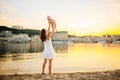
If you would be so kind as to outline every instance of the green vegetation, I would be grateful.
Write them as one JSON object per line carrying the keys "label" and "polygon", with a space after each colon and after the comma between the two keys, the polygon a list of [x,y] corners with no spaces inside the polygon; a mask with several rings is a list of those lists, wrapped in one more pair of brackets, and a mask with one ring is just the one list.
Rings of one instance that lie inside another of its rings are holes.
{"label": "green vegetation", "polygon": [[16,29],[10,28],[6,26],[0,26],[0,32],[5,31],[12,31],[13,34],[28,34],[29,36],[30,37],[36,35],[40,33],[40,30],[28,29]]}
{"label": "green vegetation", "polygon": [[76,37],[76,35],[72,35],[68,34],[68,37]]}

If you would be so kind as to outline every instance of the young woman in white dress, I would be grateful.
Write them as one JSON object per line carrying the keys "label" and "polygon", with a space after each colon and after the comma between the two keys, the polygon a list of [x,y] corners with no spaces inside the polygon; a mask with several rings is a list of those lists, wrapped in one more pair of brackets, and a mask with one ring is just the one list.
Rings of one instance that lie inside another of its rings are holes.
{"label": "young woman in white dress", "polygon": [[[47,61],[48,59],[49,61],[49,65],[48,66],[49,70],[49,74],[51,74],[52,65],[52,61],[55,56],[55,52],[53,48],[51,40],[51,36],[52,36],[56,28],[56,26],[55,22],[52,18],[51,19],[49,15],[48,18],[47,16],[49,27],[48,25],[48,30],[44,29],[41,30],[41,37],[40,35],[41,40],[44,45],[44,49],[42,53],[42,58],[43,56],[44,60],[42,67],[42,72],[43,76],[45,73],[45,69]],[[50,27],[52,27],[52,32],[50,32]]]}

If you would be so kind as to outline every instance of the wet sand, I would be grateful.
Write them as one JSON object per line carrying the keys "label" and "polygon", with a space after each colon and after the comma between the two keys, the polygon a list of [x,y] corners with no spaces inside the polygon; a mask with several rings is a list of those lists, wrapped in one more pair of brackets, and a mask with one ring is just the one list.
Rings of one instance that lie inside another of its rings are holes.
{"label": "wet sand", "polygon": [[110,71],[103,71],[89,72],[82,72],[68,73],[54,73],[50,75],[48,74],[42,75],[41,73],[39,74],[40,73],[30,74],[16,74],[4,75],[0,75],[0,80],[120,80],[120,69],[116,70]]}

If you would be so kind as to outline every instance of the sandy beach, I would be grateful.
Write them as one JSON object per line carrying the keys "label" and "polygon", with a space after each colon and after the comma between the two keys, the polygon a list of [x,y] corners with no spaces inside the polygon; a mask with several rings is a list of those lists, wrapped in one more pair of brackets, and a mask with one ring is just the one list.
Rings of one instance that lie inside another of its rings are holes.
{"label": "sandy beach", "polygon": [[16,74],[4,75],[0,75],[0,80],[59,80],[57,79],[62,80],[120,80],[120,68],[119,70],[107,71],[103,71],[89,72],[82,72],[68,73],[54,73],[50,75],[48,74],[43,75],[38,73],[34,74]]}

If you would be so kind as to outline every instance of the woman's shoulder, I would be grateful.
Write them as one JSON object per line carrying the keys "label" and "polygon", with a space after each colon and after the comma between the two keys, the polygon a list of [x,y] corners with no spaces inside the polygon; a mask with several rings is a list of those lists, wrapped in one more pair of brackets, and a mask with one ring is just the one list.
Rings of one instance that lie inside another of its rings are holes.
{"label": "woman's shoulder", "polygon": [[47,40],[51,39],[51,33],[50,31],[47,35]]}
{"label": "woman's shoulder", "polygon": [[47,41],[51,41],[51,38],[47,39],[45,40]]}

